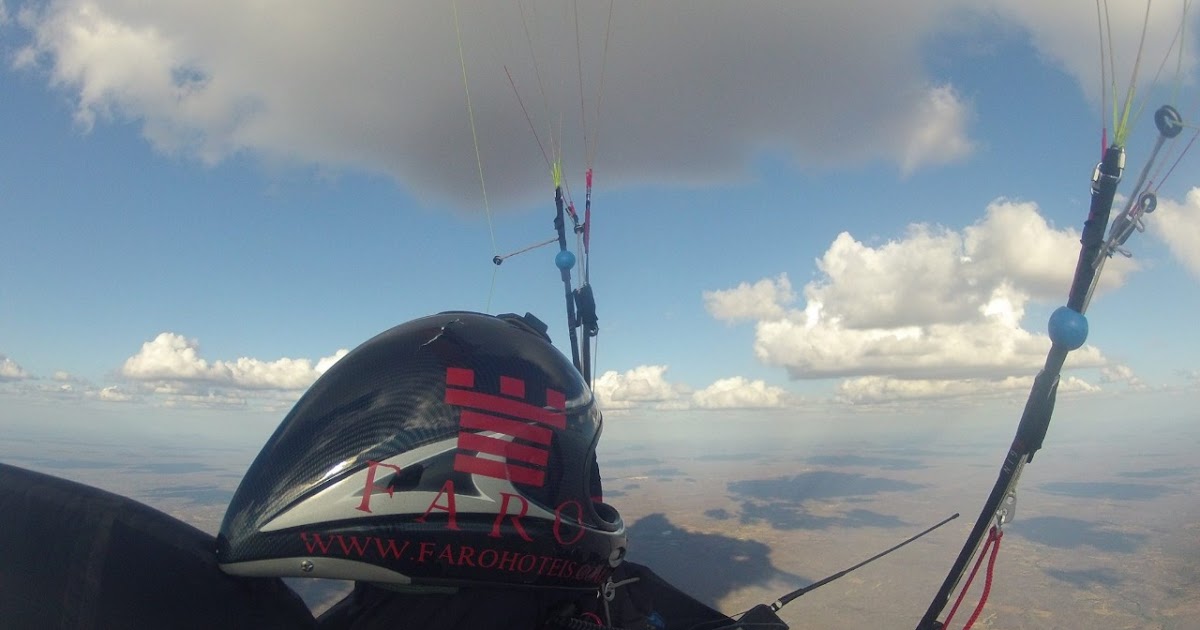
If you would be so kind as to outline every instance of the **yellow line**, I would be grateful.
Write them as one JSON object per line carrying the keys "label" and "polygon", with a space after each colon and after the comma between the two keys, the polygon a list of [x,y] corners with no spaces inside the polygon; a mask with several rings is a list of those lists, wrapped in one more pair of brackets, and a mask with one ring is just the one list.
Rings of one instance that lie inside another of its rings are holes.
{"label": "yellow line", "polygon": [[[483,203],[489,231],[493,255],[498,253],[494,231],[493,222],[488,199],[479,143],[474,119],[473,110],[469,89],[469,84],[458,9],[456,0],[452,0],[452,4],[464,91],[466,97],[469,120],[481,189]],[[490,306],[495,288],[496,275],[497,269],[494,268],[492,281],[484,311],[490,313]]]}

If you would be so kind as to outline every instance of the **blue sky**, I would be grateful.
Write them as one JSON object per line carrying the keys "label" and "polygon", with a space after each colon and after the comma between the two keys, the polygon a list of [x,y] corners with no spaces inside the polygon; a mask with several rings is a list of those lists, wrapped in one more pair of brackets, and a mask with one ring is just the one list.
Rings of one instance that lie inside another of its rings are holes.
{"label": "blue sky", "polygon": [[[339,354],[397,323],[441,310],[533,311],[566,347],[562,292],[550,247],[511,258],[497,271],[490,258],[551,237],[552,187],[547,167],[508,79],[510,73],[542,143],[559,145],[574,199],[582,205],[585,136],[595,155],[592,276],[600,318],[597,393],[615,415],[770,409],[915,416],[993,403],[1017,410],[1047,349],[1045,319],[1065,298],[1101,140],[1099,44],[1093,3],[920,0],[900,16],[828,5],[666,2],[615,6],[604,50],[608,3],[581,5],[578,56],[571,3],[459,3],[462,48],[492,219],[488,227],[482,199],[451,6],[443,2],[371,2],[299,9],[292,3],[216,1],[187,6],[107,0],[0,1],[0,419],[15,423],[91,416],[145,419],[143,427],[203,426],[204,413],[276,419]],[[1112,260],[1090,316],[1092,342],[1069,361],[1065,391],[1093,402],[1124,396],[1166,410],[1200,386],[1194,318],[1200,274],[1200,172],[1189,154],[1162,185],[1160,209],[1130,242],[1135,258]],[[1197,110],[1195,14],[1188,17],[1183,55],[1168,50],[1181,19],[1179,2],[1155,2],[1137,94],[1154,110],[1180,76],[1177,100],[1187,121]],[[1118,84],[1125,90],[1146,5],[1109,6]],[[1142,166],[1155,134],[1148,113],[1133,123],[1124,191]]]}

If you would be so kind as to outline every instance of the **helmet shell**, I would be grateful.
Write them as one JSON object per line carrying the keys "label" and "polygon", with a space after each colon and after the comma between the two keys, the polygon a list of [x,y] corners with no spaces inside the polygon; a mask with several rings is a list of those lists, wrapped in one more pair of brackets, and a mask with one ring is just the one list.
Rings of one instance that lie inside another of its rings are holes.
{"label": "helmet shell", "polygon": [[529,586],[594,589],[625,556],[625,528],[616,510],[598,501],[593,472],[602,419],[592,394],[573,365],[523,318],[454,312],[417,319],[377,335],[338,361],[302,396],[254,460],[232,500],[218,535],[218,562],[226,573],[259,576],[305,576],[417,585],[519,584]]}

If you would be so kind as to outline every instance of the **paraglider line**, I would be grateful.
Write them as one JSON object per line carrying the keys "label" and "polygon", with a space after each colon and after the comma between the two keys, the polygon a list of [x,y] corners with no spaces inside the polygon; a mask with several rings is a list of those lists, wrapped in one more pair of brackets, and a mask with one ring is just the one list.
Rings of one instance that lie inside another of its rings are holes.
{"label": "paraglider line", "polygon": [[[482,198],[492,246],[494,255],[497,250],[494,228],[488,199],[480,149],[469,89],[469,83],[457,4],[457,0],[452,0],[452,5],[463,84],[466,97],[468,114],[481,190]],[[493,278],[484,312],[489,310],[495,287],[495,273]]]}
{"label": "paraglider line", "polygon": [[783,596],[769,606],[773,611],[777,611],[795,599],[822,586],[887,555],[909,544],[941,527],[960,516],[959,512],[955,513],[936,524],[909,538],[861,562],[818,581],[810,585],[797,590]]}
{"label": "paraglider line", "polygon": [[545,241],[534,244],[505,255],[497,255],[493,257],[493,263],[498,267],[507,259],[523,253],[548,245],[552,244],[558,241],[557,235]]}
{"label": "paraglider line", "polygon": [[521,97],[507,66],[503,67],[511,85],[515,96],[530,127],[531,131],[548,168],[551,167],[549,156],[538,134],[527,109]]}

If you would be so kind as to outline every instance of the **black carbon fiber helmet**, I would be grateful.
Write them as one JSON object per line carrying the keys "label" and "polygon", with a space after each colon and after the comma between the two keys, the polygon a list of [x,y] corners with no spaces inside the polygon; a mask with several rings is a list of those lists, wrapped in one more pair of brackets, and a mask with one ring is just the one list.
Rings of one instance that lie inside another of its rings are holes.
{"label": "black carbon fiber helmet", "polygon": [[226,573],[254,576],[306,576],[413,585],[508,585],[592,589],[603,583],[626,554],[625,528],[616,510],[596,500],[595,449],[603,424],[592,394],[575,368],[527,318],[452,312],[419,319],[396,327],[364,343],[331,367],[299,400],[255,459],[230,503],[218,536],[218,562]]}

